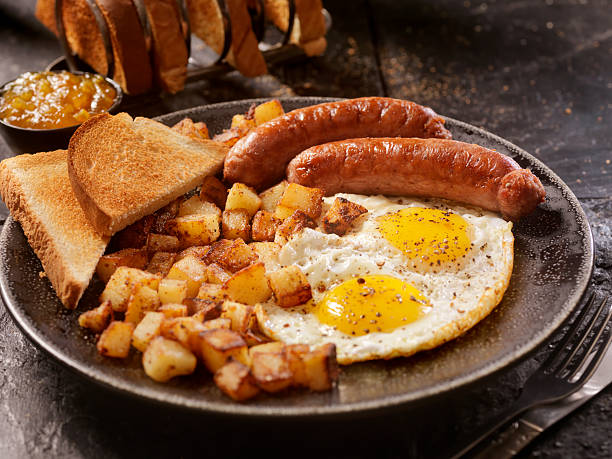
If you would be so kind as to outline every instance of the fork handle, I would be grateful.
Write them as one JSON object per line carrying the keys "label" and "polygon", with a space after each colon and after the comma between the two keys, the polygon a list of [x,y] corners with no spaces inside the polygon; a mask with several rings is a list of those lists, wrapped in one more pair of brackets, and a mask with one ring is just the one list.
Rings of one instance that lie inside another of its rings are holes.
{"label": "fork handle", "polygon": [[452,459],[457,459],[463,457],[474,457],[478,452],[480,446],[502,427],[506,425],[518,415],[530,408],[531,404],[526,398],[520,398],[505,410],[500,413],[488,422],[488,426],[474,434],[469,440],[464,443],[462,448],[451,456]]}
{"label": "fork handle", "polygon": [[518,421],[513,422],[496,436],[493,441],[476,455],[474,459],[508,459],[513,457],[519,452],[541,433],[542,429],[520,418]]}

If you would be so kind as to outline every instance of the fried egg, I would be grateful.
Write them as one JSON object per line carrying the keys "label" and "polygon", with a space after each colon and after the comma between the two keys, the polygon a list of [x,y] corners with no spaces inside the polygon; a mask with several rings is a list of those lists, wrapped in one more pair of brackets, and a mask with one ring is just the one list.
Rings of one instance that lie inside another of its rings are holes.
{"label": "fried egg", "polygon": [[301,343],[315,345],[331,342],[336,345],[338,363],[345,364],[367,360],[411,355],[418,351],[433,348],[460,335],[486,316],[500,301],[508,285],[513,265],[513,244],[512,225],[493,213],[441,200],[340,194],[324,199],[324,212],[338,195],[368,209],[354,224],[350,232],[342,236],[324,233],[320,228],[307,228],[290,239],[279,252],[280,266],[296,265],[304,272],[312,288],[313,298],[307,304],[292,308],[280,308],[272,299],[259,307],[258,318],[262,329],[269,337],[290,344]]}

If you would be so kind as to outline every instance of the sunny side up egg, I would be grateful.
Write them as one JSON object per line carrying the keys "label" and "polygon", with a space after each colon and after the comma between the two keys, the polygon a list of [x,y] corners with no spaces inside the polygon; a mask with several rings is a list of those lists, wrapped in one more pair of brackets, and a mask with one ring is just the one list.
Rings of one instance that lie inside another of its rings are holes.
{"label": "sunny side up egg", "polygon": [[313,298],[307,305],[291,308],[282,308],[269,301],[259,309],[259,322],[264,332],[270,337],[290,344],[299,343],[314,345],[330,342],[336,343],[338,363],[345,364],[367,360],[411,355],[418,351],[433,348],[460,335],[486,316],[500,302],[509,282],[513,264],[513,245],[512,224],[492,213],[439,200],[416,200],[409,198],[339,194],[324,199],[324,213],[338,195],[364,207],[369,211],[356,221],[351,231],[343,236],[325,233],[318,229],[305,229],[290,240],[281,250],[278,260],[281,266],[297,265],[304,273],[312,286]]}

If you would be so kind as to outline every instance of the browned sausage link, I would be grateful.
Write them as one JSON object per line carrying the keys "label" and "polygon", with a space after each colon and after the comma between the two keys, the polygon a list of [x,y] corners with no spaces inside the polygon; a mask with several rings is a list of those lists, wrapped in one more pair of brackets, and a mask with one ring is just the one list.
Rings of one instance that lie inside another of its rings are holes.
{"label": "browned sausage link", "polygon": [[487,209],[501,212],[507,219],[516,220],[532,212],[545,197],[545,191],[538,178],[526,169],[522,169],[513,159],[495,151],[476,145],[451,140],[437,139],[371,138],[340,141],[315,146],[296,156],[287,167],[288,180],[305,186],[322,188],[328,196],[340,192],[364,194],[406,195],[439,197],[472,204]]}
{"label": "browned sausage link", "polygon": [[321,104],[295,110],[260,126],[236,143],[231,149],[225,161],[224,178],[230,182],[242,182],[260,189],[275,184],[283,178],[288,162],[300,152],[312,146],[332,141],[358,137],[392,137],[451,138],[450,132],[444,128],[444,120],[432,110],[409,101],[378,97],[367,97]]}

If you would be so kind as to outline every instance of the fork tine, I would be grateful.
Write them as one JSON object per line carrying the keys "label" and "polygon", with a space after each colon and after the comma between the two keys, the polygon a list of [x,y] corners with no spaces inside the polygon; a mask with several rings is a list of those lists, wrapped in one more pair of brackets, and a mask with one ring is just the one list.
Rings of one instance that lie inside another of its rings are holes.
{"label": "fork tine", "polygon": [[591,293],[586,304],[582,309],[569,330],[566,333],[561,343],[557,344],[554,351],[549,356],[542,364],[540,368],[552,368],[553,366],[562,355],[569,343],[574,337],[592,306],[595,299],[594,293]]}
{"label": "fork tine", "polygon": [[[597,321],[600,317],[608,299],[604,299],[597,309],[597,310],[592,316],[588,325],[581,335],[579,340],[572,345],[572,349],[570,353],[565,357],[561,367],[557,369],[557,374],[561,375],[560,374],[567,369],[570,364],[572,360],[581,349],[585,340],[589,335]],[[576,371],[576,367],[579,367],[583,362],[579,362],[577,366],[572,367],[570,370],[572,373]],[[588,354],[584,354],[585,357]],[[591,348],[588,352],[590,353]]]}
{"label": "fork tine", "polygon": [[[596,353],[592,358],[589,364],[580,377],[576,382],[579,384],[593,373],[602,357],[603,358],[612,339],[612,328],[607,326],[609,323],[612,316],[612,305],[608,310],[606,317],[600,326],[598,333],[593,338],[589,347],[576,367],[567,378],[571,379],[576,375],[589,356],[605,330],[604,339]],[[602,301],[601,310],[607,304],[607,298]]]}

